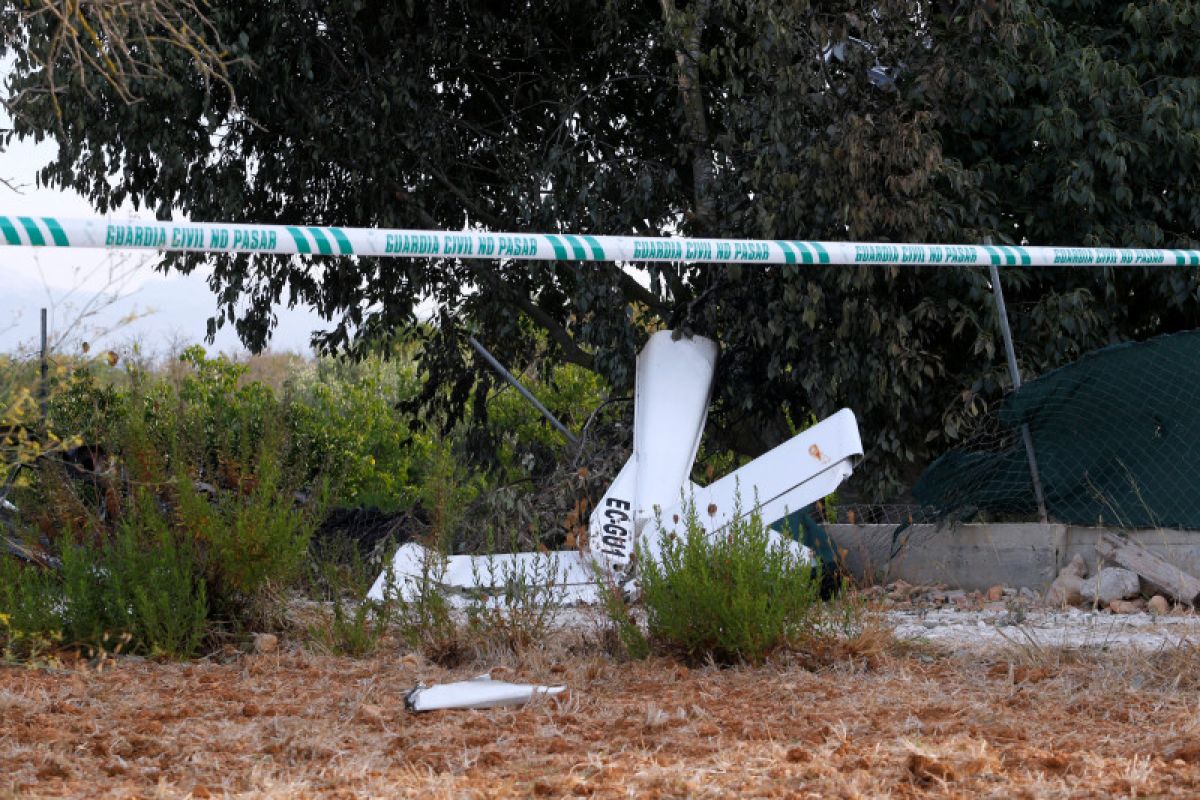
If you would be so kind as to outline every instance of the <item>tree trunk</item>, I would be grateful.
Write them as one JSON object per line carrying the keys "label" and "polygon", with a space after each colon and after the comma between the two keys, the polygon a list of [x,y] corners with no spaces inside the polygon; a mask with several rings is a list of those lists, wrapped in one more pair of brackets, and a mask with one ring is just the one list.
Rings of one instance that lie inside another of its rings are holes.
{"label": "tree trunk", "polygon": [[677,71],[677,82],[684,114],[685,134],[691,153],[693,180],[694,212],[703,234],[712,235],[715,212],[712,194],[715,170],[710,151],[704,102],[699,73],[699,61],[702,55],[701,40],[712,0],[696,0],[685,15],[678,11],[673,0],[660,0],[668,31],[678,24],[679,47],[676,51]]}

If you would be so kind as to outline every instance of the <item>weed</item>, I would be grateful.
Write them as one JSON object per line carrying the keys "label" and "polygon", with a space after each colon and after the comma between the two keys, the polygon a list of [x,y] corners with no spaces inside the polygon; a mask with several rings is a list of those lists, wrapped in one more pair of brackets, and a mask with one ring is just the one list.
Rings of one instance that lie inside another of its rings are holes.
{"label": "weed", "polygon": [[421,567],[421,576],[414,578],[405,578],[407,587],[401,585],[390,561],[385,568],[384,598],[394,609],[393,619],[402,640],[411,648],[419,651],[432,661],[447,666],[454,666],[466,659],[466,645],[454,616],[452,606],[442,587],[441,580],[446,568],[445,556],[435,549],[427,548]]}
{"label": "weed", "polygon": [[475,584],[492,587],[493,591],[475,593],[467,610],[468,626],[484,647],[498,647],[509,654],[518,655],[543,643],[551,628],[556,610],[561,606],[564,593],[562,573],[555,555],[540,553],[531,558],[516,557],[499,561],[493,556],[492,538],[489,534],[485,581],[477,568],[473,568]]}
{"label": "weed", "polygon": [[[310,637],[330,652],[354,657],[364,657],[376,652],[384,640],[394,620],[397,593],[394,579],[389,579],[383,602],[359,600],[366,592],[369,585],[361,555],[352,542],[343,542],[343,546],[335,547],[326,546],[320,559],[310,570],[308,579],[309,591],[331,602],[332,610],[320,624],[308,627]],[[389,565],[389,576],[393,574]]]}
{"label": "weed", "polygon": [[597,564],[593,568],[597,583],[600,587],[600,597],[603,609],[610,625],[603,633],[605,650],[612,654],[636,660],[647,658],[651,651],[650,642],[635,617],[633,609],[624,592]]}

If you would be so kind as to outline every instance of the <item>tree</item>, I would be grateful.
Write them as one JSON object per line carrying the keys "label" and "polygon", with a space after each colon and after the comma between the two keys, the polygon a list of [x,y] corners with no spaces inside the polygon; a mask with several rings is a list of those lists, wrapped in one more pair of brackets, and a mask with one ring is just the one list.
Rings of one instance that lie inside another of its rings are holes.
{"label": "tree", "polygon": [[[21,54],[23,71],[37,74],[37,80],[23,82],[21,92],[43,95],[59,121],[64,115],[59,99],[60,69],[74,73],[79,88],[87,89],[89,79],[99,79],[117,96],[129,104],[138,101],[135,85],[167,76],[163,70],[165,52],[174,51],[188,57],[196,74],[205,82],[224,88],[234,101],[233,88],[227,77],[230,60],[221,42],[220,35],[194,0],[27,0],[4,11],[4,44]],[[21,96],[9,100],[21,106]]]}
{"label": "tree", "polygon": [[[110,87],[83,84],[87,70],[63,71],[56,97],[78,113],[59,122],[46,98],[25,90],[43,80],[54,29],[23,23],[15,35],[24,45],[8,87],[19,136],[54,135],[61,150],[41,179],[79,189],[103,210],[127,198],[165,217],[445,228],[469,225],[508,230],[882,240],[998,241],[1183,245],[1195,238],[1199,220],[1191,156],[1197,129],[1193,49],[1161,44],[1162,30],[1183,36],[1200,22],[1200,2],[1166,0],[1125,10],[1082,0],[1010,0],[986,4],[841,1],[817,4],[763,0],[543,0],[531,2],[276,0],[250,4],[216,0],[204,8],[215,39],[228,43],[228,79],[238,105],[215,103],[184,50],[163,52],[160,73],[131,81],[134,105]],[[869,453],[860,488],[873,497],[892,496],[1003,387],[986,274],[963,269],[645,267],[646,283],[611,265],[463,263],[213,256],[220,323],[232,322],[250,347],[263,344],[278,303],[311,302],[334,323],[318,340],[327,349],[360,349],[410,329],[421,298],[435,299],[439,311],[422,356],[431,387],[452,383],[452,391],[428,393],[461,411],[473,382],[488,379],[468,361],[462,337],[472,330],[518,367],[535,356],[533,329],[544,330],[555,357],[600,371],[617,389],[630,383],[633,354],[646,329],[665,325],[715,336],[723,345],[714,418],[725,442],[750,453],[777,442],[791,426],[849,404],[859,416]],[[1037,373],[1103,341],[1195,324],[1197,283],[1189,275],[1041,271],[1006,276],[1024,368]],[[1114,300],[1131,295],[1165,300],[1155,312]],[[201,257],[171,256],[163,268],[191,270]]]}

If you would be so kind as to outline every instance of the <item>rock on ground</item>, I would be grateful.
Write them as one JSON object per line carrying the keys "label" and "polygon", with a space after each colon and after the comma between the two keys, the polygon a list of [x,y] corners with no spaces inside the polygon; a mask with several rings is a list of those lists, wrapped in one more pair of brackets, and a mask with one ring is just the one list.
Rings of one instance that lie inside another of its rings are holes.
{"label": "rock on ground", "polygon": [[275,635],[267,633],[259,633],[254,635],[253,643],[254,651],[260,654],[272,653],[278,648],[278,640]]}
{"label": "rock on ground", "polygon": [[1080,587],[1080,595],[1084,602],[1106,606],[1115,601],[1136,597],[1140,591],[1140,582],[1137,574],[1130,570],[1118,567],[1104,567],[1096,577],[1084,580]]}
{"label": "rock on ground", "polygon": [[1079,605],[1082,601],[1081,589],[1087,572],[1087,564],[1078,552],[1071,561],[1060,572],[1047,592],[1046,597],[1046,604],[1052,606]]}
{"label": "rock on ground", "polygon": [[1114,600],[1109,605],[1109,609],[1115,614],[1136,614],[1142,612],[1146,607],[1145,601],[1139,598],[1135,600]]}

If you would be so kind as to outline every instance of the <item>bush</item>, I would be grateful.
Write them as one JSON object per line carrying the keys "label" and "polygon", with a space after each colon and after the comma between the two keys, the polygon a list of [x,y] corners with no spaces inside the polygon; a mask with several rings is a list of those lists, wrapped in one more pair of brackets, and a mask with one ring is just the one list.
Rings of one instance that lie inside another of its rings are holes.
{"label": "bush", "polygon": [[[0,590],[0,613],[19,619],[20,629],[61,633],[67,643],[97,648],[116,635],[127,635],[130,650],[178,658],[194,655],[206,635],[226,626],[239,631],[256,626],[272,587],[290,582],[298,573],[326,495],[319,483],[305,504],[298,503],[299,484],[284,467],[289,446],[285,416],[270,391],[260,385],[238,386],[241,371],[222,359],[204,360],[201,352],[188,352],[191,371],[175,384],[132,375],[130,387],[116,394],[83,376],[59,396],[61,417],[85,432],[103,437],[94,464],[83,466],[54,459],[39,459],[15,492],[22,522],[63,565],[58,573],[26,569],[14,574],[14,589]],[[51,597],[52,614],[44,614],[43,594]]]}
{"label": "bush", "polygon": [[196,654],[207,630],[208,607],[205,587],[194,544],[171,528],[150,493],[141,489],[110,540],[66,544],[62,552],[62,630],[68,643],[96,646],[115,634],[127,635],[130,649],[156,656],[183,658]]}
{"label": "bush", "polygon": [[23,566],[10,559],[0,559],[0,614],[6,622],[0,636],[6,658],[33,658],[51,642],[95,648],[120,640],[123,647],[156,656],[183,658],[196,654],[206,632],[208,611],[204,580],[198,569],[193,544],[173,531],[164,519],[150,493],[140,490],[132,508],[124,515],[111,537],[99,539],[90,537],[66,538],[61,544],[61,569]]}
{"label": "bush", "polygon": [[422,465],[431,445],[430,436],[410,429],[407,420],[396,408],[396,404],[418,391],[411,363],[392,363],[373,357],[356,365],[339,359],[321,359],[312,371],[289,383],[284,399],[291,442],[290,460],[298,473],[314,479],[319,473],[338,486],[338,502],[343,505],[378,508],[387,511],[411,507],[418,497]]}
{"label": "bush", "polygon": [[61,620],[59,612],[61,594],[55,575],[51,572],[35,567],[21,565],[13,559],[0,556],[0,660],[5,661],[35,659],[61,639]]}
{"label": "bush", "polygon": [[759,665],[774,651],[801,641],[817,623],[820,602],[817,572],[782,543],[773,544],[757,512],[735,523],[715,537],[707,535],[693,506],[685,509],[685,536],[663,535],[660,563],[649,559],[644,550],[639,555],[639,571],[649,642],[657,649],[693,660],[711,659],[719,663],[746,662]]}

